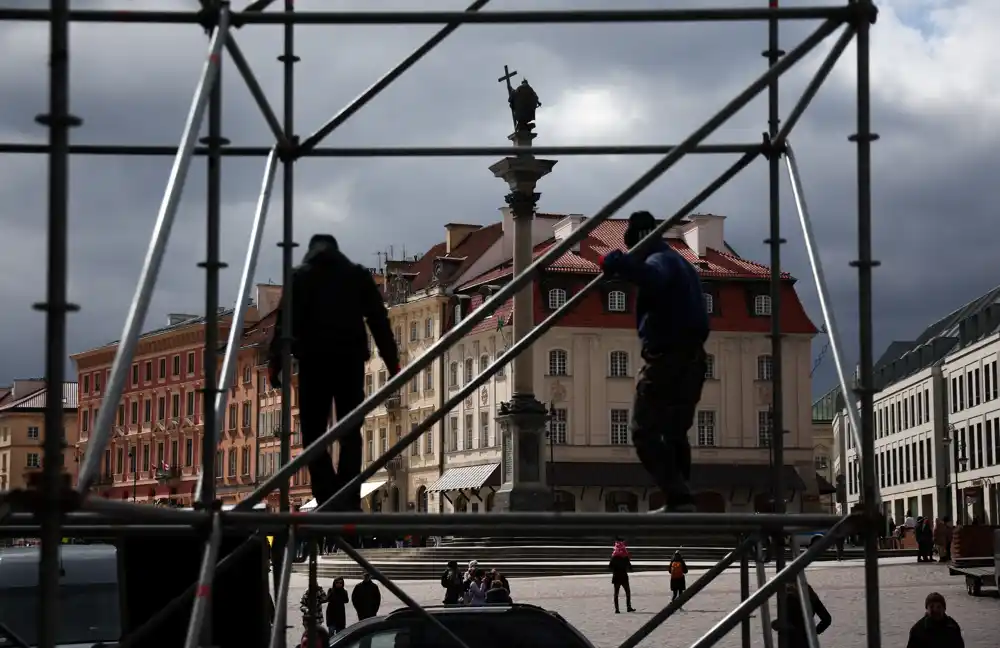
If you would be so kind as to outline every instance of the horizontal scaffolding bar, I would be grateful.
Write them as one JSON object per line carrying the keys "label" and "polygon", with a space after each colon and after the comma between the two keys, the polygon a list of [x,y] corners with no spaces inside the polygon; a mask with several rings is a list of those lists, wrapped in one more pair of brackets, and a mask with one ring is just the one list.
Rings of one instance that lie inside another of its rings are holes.
{"label": "horizontal scaffolding bar", "polygon": [[[490,24],[554,24],[681,22],[738,22],[742,21],[848,19],[855,10],[850,6],[814,6],[808,7],[756,8],[629,9],[583,10],[501,11],[470,13],[460,11],[362,12],[334,11],[301,11],[281,13],[239,13],[232,16],[233,26],[256,24],[343,25],[383,25],[469,23]],[[205,15],[196,11],[138,10],[132,11],[98,10],[71,10],[69,19],[76,22],[105,23],[201,24]],[[4,8],[0,10],[0,20],[50,21],[51,10]]]}
{"label": "horizontal scaffolding bar", "polygon": [[[723,528],[746,531],[762,529],[812,530],[829,528],[841,520],[842,516],[826,514],[687,513],[561,513],[557,512],[460,514],[412,513],[315,512],[305,515],[298,513],[280,513],[232,510],[219,513],[224,526],[249,528],[298,526],[303,525],[353,527],[359,532],[391,528],[433,528],[437,530],[475,530],[478,534],[515,526],[537,530],[545,527],[604,528],[611,530],[628,528],[630,532],[664,530],[672,531],[679,527],[704,528]],[[116,520],[128,517],[135,522],[174,524],[208,524],[209,512],[172,509],[91,497],[84,502],[84,510],[102,514]],[[71,524],[81,515],[86,515],[87,523],[94,523],[94,513],[71,513],[65,523]]]}
{"label": "horizontal scaffolding bar", "polygon": [[[303,157],[344,157],[348,158],[369,157],[516,157],[524,151],[521,147],[492,146],[488,147],[321,147],[302,152]],[[677,145],[607,145],[603,146],[538,146],[530,148],[531,154],[551,156],[650,155],[664,155],[672,151]],[[170,145],[131,145],[77,144],[69,146],[70,154],[124,156],[175,156],[178,147]],[[725,143],[721,144],[705,144],[693,148],[689,153],[702,154],[742,154],[759,151],[762,147],[761,143],[751,144]],[[259,146],[228,146],[222,150],[222,155],[230,157],[266,157],[274,148]],[[0,153],[23,154],[46,154],[50,152],[47,144],[8,143],[0,145]],[[207,147],[195,147],[194,155],[205,156],[209,153]]]}

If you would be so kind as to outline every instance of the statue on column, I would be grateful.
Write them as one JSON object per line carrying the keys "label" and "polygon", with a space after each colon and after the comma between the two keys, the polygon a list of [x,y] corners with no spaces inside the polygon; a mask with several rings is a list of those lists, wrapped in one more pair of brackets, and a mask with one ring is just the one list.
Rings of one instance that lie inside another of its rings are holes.
{"label": "statue on column", "polygon": [[542,105],[537,94],[525,78],[509,95],[509,104],[514,118],[515,126],[518,131],[533,129],[536,116],[536,109]]}

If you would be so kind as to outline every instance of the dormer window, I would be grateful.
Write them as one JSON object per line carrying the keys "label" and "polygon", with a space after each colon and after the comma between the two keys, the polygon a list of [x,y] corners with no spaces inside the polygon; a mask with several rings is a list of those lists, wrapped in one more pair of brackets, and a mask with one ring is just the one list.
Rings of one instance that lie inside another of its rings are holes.
{"label": "dormer window", "polygon": [[607,303],[608,311],[622,313],[626,311],[626,293],[621,290],[611,290],[607,296]]}
{"label": "dormer window", "polygon": [[763,294],[754,295],[753,308],[753,312],[755,316],[770,316],[772,313],[772,307],[771,296]]}

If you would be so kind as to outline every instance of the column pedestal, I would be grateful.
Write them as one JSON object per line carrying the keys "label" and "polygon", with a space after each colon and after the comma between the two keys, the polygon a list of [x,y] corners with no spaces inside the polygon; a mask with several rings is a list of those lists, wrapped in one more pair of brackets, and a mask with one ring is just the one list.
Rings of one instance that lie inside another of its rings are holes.
{"label": "column pedestal", "polygon": [[551,511],[553,504],[551,491],[546,484],[545,463],[543,459],[546,444],[545,429],[548,418],[546,407],[531,394],[523,395],[515,394],[511,401],[502,405],[500,413],[497,417],[498,430],[502,430],[502,485],[495,495],[494,507],[497,512],[534,512]]}

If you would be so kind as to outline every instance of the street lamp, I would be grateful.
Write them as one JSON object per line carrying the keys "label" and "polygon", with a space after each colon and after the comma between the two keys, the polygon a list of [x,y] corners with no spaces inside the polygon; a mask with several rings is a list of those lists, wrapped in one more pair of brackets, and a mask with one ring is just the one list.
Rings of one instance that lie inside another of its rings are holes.
{"label": "street lamp", "polygon": [[[947,514],[955,524],[959,523],[958,515],[962,510],[962,499],[958,473],[966,470],[969,462],[966,452],[966,445],[964,441],[956,437],[954,425],[949,424],[947,431],[942,440],[945,451],[945,460],[943,464],[946,470],[945,481],[945,487],[947,507]],[[951,476],[951,460],[950,447],[953,442],[957,443],[955,451],[955,474]],[[954,484],[954,503],[958,510],[953,510],[951,493],[949,492],[952,480]]]}
{"label": "street lamp", "polygon": [[137,479],[138,475],[137,466],[137,455],[134,448],[130,448],[128,452],[128,456],[130,460],[130,466],[133,476],[133,488],[132,497],[134,504],[137,500]]}

